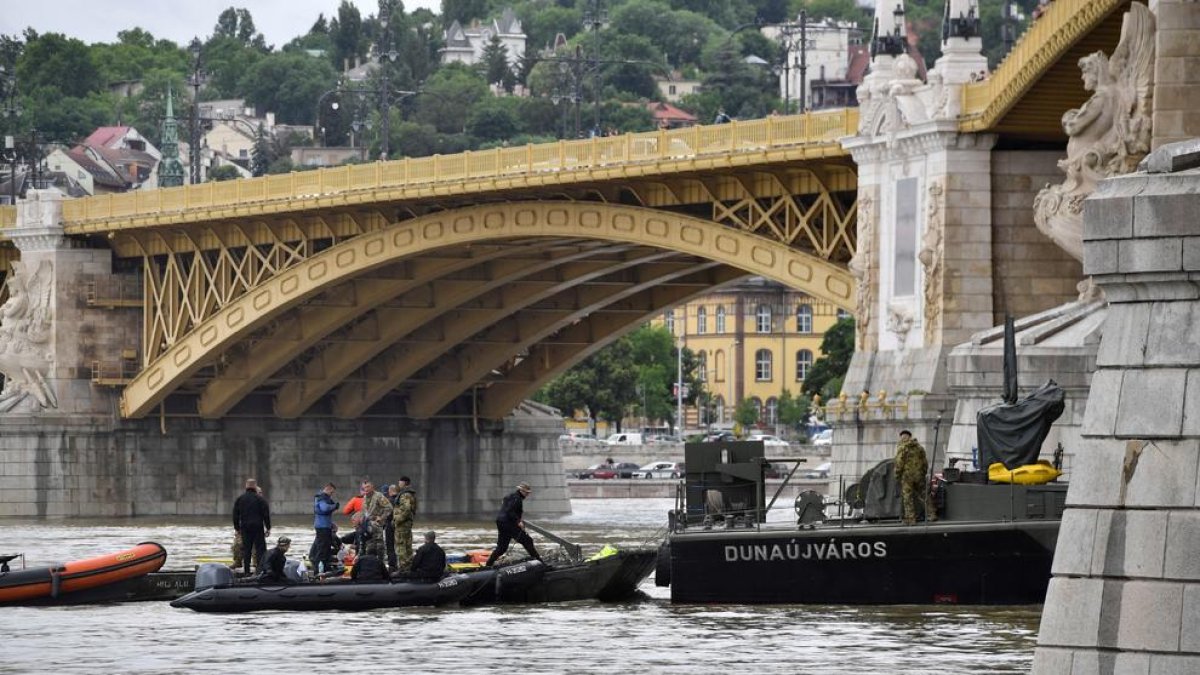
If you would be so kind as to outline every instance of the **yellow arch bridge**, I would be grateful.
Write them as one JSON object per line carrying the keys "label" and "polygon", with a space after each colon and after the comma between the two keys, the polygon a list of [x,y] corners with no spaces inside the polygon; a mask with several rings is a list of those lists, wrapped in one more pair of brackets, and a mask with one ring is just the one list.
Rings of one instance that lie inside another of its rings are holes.
{"label": "yellow arch bridge", "polygon": [[[343,167],[253,179],[94,197],[66,204],[66,232],[106,246],[141,270],[143,326],[139,371],[123,383],[121,413],[133,419],[157,412],[215,418],[237,414],[322,415],[350,418],[378,414],[430,417],[457,405],[489,419],[503,417],[542,383],[657,313],[747,275],[765,276],[852,311],[856,289],[846,266],[856,248],[856,168],[838,139],[857,133],[857,110],[852,109],[693,128]],[[1086,100],[1075,63],[1081,55],[1116,45],[1125,0],[1060,0],[1032,27],[989,81],[965,87],[960,130],[996,132],[1012,142],[1066,143],[1058,121],[1062,111]]]}

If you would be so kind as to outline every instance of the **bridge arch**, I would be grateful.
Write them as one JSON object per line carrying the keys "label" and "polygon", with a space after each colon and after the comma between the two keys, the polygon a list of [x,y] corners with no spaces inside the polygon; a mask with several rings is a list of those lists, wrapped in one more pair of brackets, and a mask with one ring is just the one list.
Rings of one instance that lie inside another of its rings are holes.
{"label": "bridge arch", "polygon": [[[601,242],[671,251],[777,281],[844,308],[853,309],[854,280],[846,269],[812,254],[757,235],[684,214],[607,203],[535,201],[483,205],[425,215],[343,241],[283,271],[220,309],[147,365],[125,389],[121,403],[122,415],[132,418],[143,417],[208,364],[222,358],[234,346],[336,284],[358,284],[367,294],[378,281],[366,277],[370,272],[404,260],[416,261],[451,247],[477,246],[484,250],[489,244],[514,241],[529,242],[560,240]],[[306,341],[299,340],[275,357],[280,362],[297,355]],[[661,296],[643,306],[651,309],[663,303],[676,304],[686,297]],[[696,278],[717,284],[736,277],[727,274]],[[240,394],[255,382],[241,382]]]}

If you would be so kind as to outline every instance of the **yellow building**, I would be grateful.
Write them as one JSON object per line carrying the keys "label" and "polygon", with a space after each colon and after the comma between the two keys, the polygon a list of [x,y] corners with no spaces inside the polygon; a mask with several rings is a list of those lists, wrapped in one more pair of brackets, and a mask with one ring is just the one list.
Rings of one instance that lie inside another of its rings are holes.
{"label": "yellow building", "polygon": [[786,387],[795,396],[801,392],[803,379],[814,361],[821,356],[820,347],[825,332],[848,313],[796,290],[759,278],[748,281],[699,298],[660,316],[653,322],[665,326],[700,358],[700,377],[711,400],[704,412],[693,406],[685,411],[685,428],[690,429],[703,428],[710,424],[732,424],[737,402],[749,398],[759,404],[761,424],[769,429],[777,423],[777,402]]}

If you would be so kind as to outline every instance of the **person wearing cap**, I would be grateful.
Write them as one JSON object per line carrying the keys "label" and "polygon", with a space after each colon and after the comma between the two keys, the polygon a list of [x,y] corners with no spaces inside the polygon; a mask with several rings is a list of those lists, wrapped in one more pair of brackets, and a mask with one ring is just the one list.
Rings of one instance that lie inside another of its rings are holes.
{"label": "person wearing cap", "polygon": [[523,518],[523,503],[532,491],[531,487],[526,483],[520,483],[515,491],[505,498],[497,515],[496,522],[498,533],[497,545],[486,562],[486,566],[491,567],[494,562],[508,551],[511,541],[515,540],[522,545],[533,559],[541,560],[530,536],[526,533]]}
{"label": "person wearing cap", "polygon": [[394,554],[400,571],[405,572],[411,569],[413,562],[413,549],[412,532],[414,516],[417,510],[417,500],[415,491],[410,487],[411,481],[408,476],[402,476],[397,485],[397,494],[392,519],[394,530]]}
{"label": "person wearing cap", "polygon": [[363,544],[359,551],[364,555],[375,555],[381,559],[385,558],[384,550],[386,522],[392,519],[392,506],[384,494],[376,491],[372,481],[365,481],[363,485],[363,495],[362,518],[360,522],[360,530]]}
{"label": "person wearing cap", "polygon": [[406,572],[402,572],[394,578],[417,582],[433,583],[438,581],[444,576],[446,568],[446,556],[444,551],[436,542],[436,532],[429,531],[424,534],[425,543],[417,549],[411,561],[411,569]]}
{"label": "person wearing cap", "polygon": [[291,539],[286,536],[280,536],[276,546],[268,553],[262,565],[263,569],[260,573],[260,582],[274,584],[291,584],[292,580],[288,578],[285,572],[286,556],[291,544]]}
{"label": "person wearing cap", "polygon": [[[256,479],[250,478],[245,481],[245,490],[235,502],[233,509],[233,527],[241,536],[243,547],[243,573],[249,575],[252,558],[261,563],[266,549],[266,537],[270,536],[271,525],[268,503],[261,494]],[[263,565],[257,563],[256,571],[261,572]]]}

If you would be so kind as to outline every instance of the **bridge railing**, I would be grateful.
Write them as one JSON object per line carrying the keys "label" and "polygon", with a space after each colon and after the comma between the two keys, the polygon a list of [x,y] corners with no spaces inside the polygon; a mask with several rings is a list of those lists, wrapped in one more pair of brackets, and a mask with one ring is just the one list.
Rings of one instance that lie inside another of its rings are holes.
{"label": "bridge railing", "polygon": [[1045,73],[1047,68],[1057,60],[1101,20],[1128,0],[1057,0],[1043,7],[1043,14],[1031,24],[994,72],[985,81],[965,84],[962,96],[963,129],[970,131],[978,131],[991,128],[1025,93],[1026,89]]}
{"label": "bridge railing", "polygon": [[757,151],[810,144],[836,144],[838,138],[857,133],[858,109],[844,109],[793,116],[775,116],[763,119],[553,143],[336,167],[257,178],[98,196],[65,202],[63,215],[69,226],[132,216],[184,212],[190,209],[250,204],[370,190],[402,188],[417,185],[462,185],[464,181],[586,170],[615,165],[701,157],[707,155]]}

